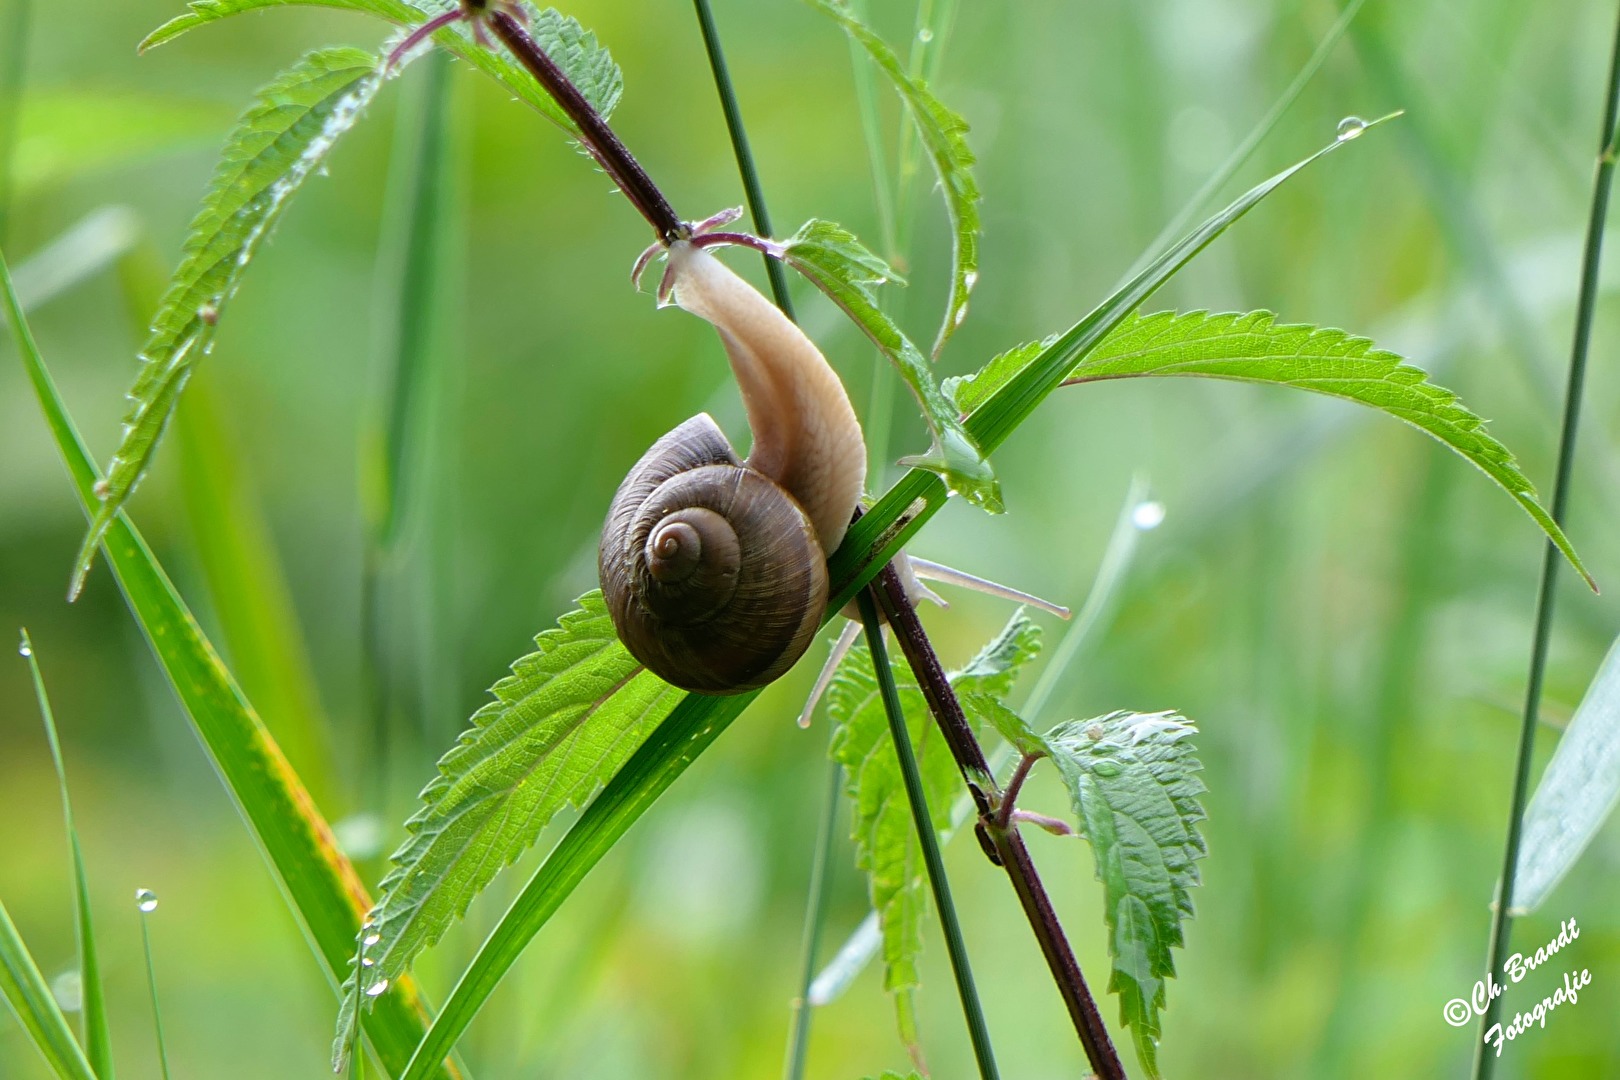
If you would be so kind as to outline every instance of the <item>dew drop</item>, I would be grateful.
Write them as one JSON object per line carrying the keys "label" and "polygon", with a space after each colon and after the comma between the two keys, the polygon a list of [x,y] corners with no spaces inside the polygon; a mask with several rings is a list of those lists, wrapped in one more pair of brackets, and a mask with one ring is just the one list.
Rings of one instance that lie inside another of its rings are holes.
{"label": "dew drop", "polygon": [[1119,765],[1109,761],[1098,761],[1092,765],[1092,771],[1096,776],[1107,778],[1118,776],[1122,771]]}
{"label": "dew drop", "polygon": [[963,275],[963,286],[965,290],[970,291],[975,287],[978,279],[978,271],[974,270],[970,270]]}
{"label": "dew drop", "polygon": [[1132,523],[1139,531],[1150,531],[1157,528],[1164,521],[1167,511],[1161,502],[1149,500],[1139,503],[1133,508],[1131,516]]}
{"label": "dew drop", "polygon": [[367,968],[375,966],[376,961],[369,957],[362,957],[361,962],[361,966]]}
{"label": "dew drop", "polygon": [[918,41],[924,44],[930,43],[933,39],[934,35],[932,30],[926,27],[919,30],[917,35]]}
{"label": "dew drop", "polygon": [[365,989],[365,994],[369,997],[375,998],[381,995],[388,989],[389,981],[386,979],[380,979],[368,985]]}
{"label": "dew drop", "polygon": [[50,983],[51,992],[61,1010],[65,1012],[79,1012],[83,1006],[83,986],[81,974],[78,970],[68,970],[56,976]]}
{"label": "dew drop", "polygon": [[32,656],[32,650],[28,643],[25,641],[19,644],[18,651],[19,655],[26,658]]}
{"label": "dew drop", "polygon": [[375,946],[380,942],[381,938],[380,934],[376,932],[371,932],[364,937],[363,941],[363,945],[368,948]]}
{"label": "dew drop", "polygon": [[1367,128],[1367,122],[1358,116],[1347,116],[1337,124],[1337,140],[1343,142],[1359,137]]}
{"label": "dew drop", "polygon": [[158,897],[151,889],[141,888],[136,891],[135,898],[138,910],[143,914],[155,911],[158,905]]}
{"label": "dew drop", "polygon": [[93,493],[97,499],[104,501],[109,497],[110,491],[110,485],[108,479],[98,479],[93,487]]}

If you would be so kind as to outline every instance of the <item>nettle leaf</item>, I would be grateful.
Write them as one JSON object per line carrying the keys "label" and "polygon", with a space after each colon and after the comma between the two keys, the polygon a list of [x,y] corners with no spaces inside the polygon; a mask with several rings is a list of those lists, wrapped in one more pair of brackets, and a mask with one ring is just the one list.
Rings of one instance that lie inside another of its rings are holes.
{"label": "nettle leaf", "polygon": [[806,0],[810,4],[833,18],[867,53],[894,86],[913,121],[936,172],[943,194],[953,240],[952,291],[933,351],[936,357],[967,314],[969,295],[978,278],[979,190],[971,168],[976,160],[964,137],[969,129],[965,119],[942,104],[921,80],[913,79],[892,49],[857,17],[844,0]]}
{"label": "nettle leaf", "polygon": [[[526,18],[529,33],[604,117],[610,116],[622,93],[622,73],[607,50],[575,20],[550,8],[541,10],[528,3],[519,4]],[[415,6],[399,0],[193,0],[189,11],[158,28],[140,44],[141,51],[165,43],[196,27],[242,13],[284,6],[318,6],[364,12],[403,26],[413,26],[456,7],[454,0],[425,0]],[[464,23],[437,31],[432,40],[505,85],[513,94],[568,132],[578,134],[574,124],[525,69],[500,52],[477,43]]]}
{"label": "nettle leaf", "polygon": [[[922,947],[922,924],[929,896],[922,854],[868,649],[857,645],[841,665],[828,692],[828,715],[837,726],[830,753],[846,768],[847,792],[854,806],[851,830],[856,849],[856,864],[867,876],[871,903],[879,918],[887,989],[894,997],[902,1039],[914,1046],[916,1039],[915,988],[920,984],[917,963]],[[949,808],[962,783],[952,754],[931,718],[921,691],[903,660],[893,657],[891,666],[916,754],[934,827],[942,833],[950,828]],[[1006,695],[1020,670],[1039,651],[1039,629],[1020,609],[1003,629],[965,668],[948,676],[959,693]]]}
{"label": "nettle leaf", "polygon": [[1141,1064],[1150,1076],[1157,1077],[1157,1043],[1161,1032],[1159,1013],[1165,1006],[1165,980],[1175,974],[1170,948],[1183,945],[1182,920],[1194,913],[1189,890],[1200,882],[1195,861],[1207,852],[1195,825],[1205,816],[1197,800],[1206,789],[1196,774],[1201,768],[1188,738],[1196,729],[1177,714],[1116,712],[1100,718],[1065,723],[1044,734],[1040,741],[1068,787],[1082,832],[1092,847],[1098,879],[1103,883],[1113,969],[1108,990],[1119,995],[1122,1020],[1130,1029]]}
{"label": "nettle leaf", "polygon": [[1507,448],[1485,430],[1483,420],[1464,406],[1452,391],[1429,382],[1427,374],[1392,352],[1375,348],[1371,341],[1336,329],[1280,323],[1267,311],[1214,314],[1197,311],[1181,314],[1170,312],[1128,317],[1070,372],[1065,384],[1144,376],[1199,376],[1291,386],[1375,407],[1428,433],[1468,460],[1503,488],[1547,534],[1590,586],[1596,586],[1564,533],[1537,501],[1533,487]]}
{"label": "nettle leaf", "polygon": [[852,233],[834,223],[813,218],[783,244],[783,258],[839,305],[887,358],[895,365],[921,408],[933,438],[933,445],[926,455],[902,459],[901,464],[923,468],[941,475],[951,489],[992,514],[1004,512],[999,485],[989,464],[963,428],[956,409],[935,382],[927,360],[879,305],[874,286],[901,280],[883,260],[864,247]]}
{"label": "nettle leaf", "polygon": [[296,190],[319,168],[338,139],[353,127],[384,81],[377,56],[355,48],[333,48],[310,53],[263,88],[231,133],[200,210],[192,222],[181,261],[170,282],[140,355],[141,365],[132,389],[121,442],[98,489],[101,500],[76,562],[71,593],[77,594],[106,530],[142,478],[195,364],[211,349],[220,312],[239,286],[243,273]]}
{"label": "nettle leaf", "polygon": [[[394,867],[380,885],[381,897],[370,918],[376,941],[366,947],[368,986],[400,976],[420,951],[434,943],[497,873],[533,844],[542,828],[563,808],[581,805],[611,777],[685,694],[643,669],[620,644],[599,591],[591,591],[553,628],[536,637],[537,651],[513,663],[512,674],[491,688],[495,699],[473,715],[472,725],[438,764],[439,774],[421,793],[422,807],[405,823],[410,838],[391,856]],[[345,993],[335,1055],[345,1052],[352,1015],[352,995]]]}

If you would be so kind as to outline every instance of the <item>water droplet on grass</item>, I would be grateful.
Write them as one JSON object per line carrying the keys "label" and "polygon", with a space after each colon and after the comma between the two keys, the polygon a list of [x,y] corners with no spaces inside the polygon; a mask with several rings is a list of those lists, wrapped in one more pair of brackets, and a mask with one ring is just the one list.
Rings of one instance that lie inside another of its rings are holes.
{"label": "water droplet on grass", "polygon": [[158,897],[151,889],[141,888],[136,891],[135,898],[138,910],[144,914],[154,912],[158,905]]}
{"label": "water droplet on grass", "polygon": [[1163,504],[1157,501],[1144,501],[1134,507],[1131,517],[1132,523],[1138,530],[1147,531],[1155,529],[1165,520],[1166,510]]}
{"label": "water droplet on grass", "polygon": [[1337,139],[1341,142],[1350,140],[1358,137],[1367,129],[1367,122],[1358,116],[1347,116],[1340,121],[1337,127]]}
{"label": "water droplet on grass", "polygon": [[365,994],[369,997],[375,998],[381,995],[388,989],[389,981],[385,978],[372,983],[365,988]]}
{"label": "water droplet on grass", "polygon": [[926,27],[919,30],[917,37],[919,41],[924,44],[930,43],[933,39],[934,35],[932,30]]}

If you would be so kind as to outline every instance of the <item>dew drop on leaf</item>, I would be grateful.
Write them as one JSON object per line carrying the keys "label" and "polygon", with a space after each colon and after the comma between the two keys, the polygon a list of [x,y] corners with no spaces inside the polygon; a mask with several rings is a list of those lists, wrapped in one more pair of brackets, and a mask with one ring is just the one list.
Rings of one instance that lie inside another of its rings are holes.
{"label": "dew drop on leaf", "polygon": [[1367,122],[1359,117],[1351,115],[1341,120],[1337,127],[1337,139],[1341,142],[1350,140],[1359,137],[1367,128]]}
{"label": "dew drop on leaf", "polygon": [[32,656],[32,651],[30,645],[25,641],[19,645],[18,650],[19,655],[26,658]]}
{"label": "dew drop on leaf", "polygon": [[930,43],[933,39],[934,35],[932,30],[926,27],[919,30],[917,35],[918,41],[924,44]]}
{"label": "dew drop on leaf", "polygon": [[158,905],[158,897],[151,889],[141,888],[136,891],[135,898],[138,910],[144,914],[154,912]]}
{"label": "dew drop on leaf", "polygon": [[1131,517],[1132,523],[1138,530],[1149,531],[1157,528],[1165,520],[1166,512],[1163,503],[1151,500],[1138,503],[1133,509]]}
{"label": "dew drop on leaf", "polygon": [[1096,776],[1107,778],[1118,776],[1122,771],[1119,765],[1108,761],[1099,761],[1093,764],[1092,770]]}
{"label": "dew drop on leaf", "polygon": [[381,939],[381,935],[374,931],[365,936],[363,943],[365,947],[369,948],[378,944]]}
{"label": "dew drop on leaf", "polygon": [[367,986],[364,993],[369,997],[375,998],[381,995],[387,990],[389,983],[387,979],[380,979]]}

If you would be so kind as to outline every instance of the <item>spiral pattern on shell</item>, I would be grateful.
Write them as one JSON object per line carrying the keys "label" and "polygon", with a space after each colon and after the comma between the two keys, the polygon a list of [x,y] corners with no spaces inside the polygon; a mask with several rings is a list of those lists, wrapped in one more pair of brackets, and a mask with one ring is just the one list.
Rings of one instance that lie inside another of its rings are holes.
{"label": "spiral pattern on shell", "polygon": [[656,441],[623,481],[611,505],[599,552],[599,572],[610,615],[627,650],[662,679],[684,689],[713,694],[737,693],[763,686],[787,670],[804,653],[820,625],[828,590],[825,556],[809,519],[793,497],[764,475],[742,464],[710,416],[699,414]]}

